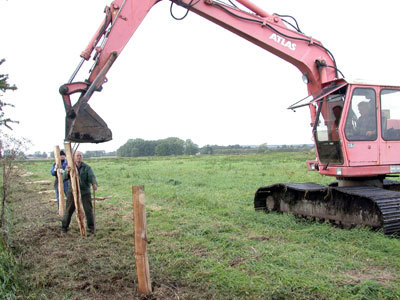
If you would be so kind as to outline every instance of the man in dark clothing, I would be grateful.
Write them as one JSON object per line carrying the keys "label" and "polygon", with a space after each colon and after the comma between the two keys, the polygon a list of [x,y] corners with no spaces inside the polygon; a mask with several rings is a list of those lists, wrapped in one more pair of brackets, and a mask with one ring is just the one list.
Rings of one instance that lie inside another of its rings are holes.
{"label": "man in dark clothing", "polygon": [[364,101],[365,102],[360,102],[358,105],[360,116],[357,121],[355,131],[356,129],[356,135],[357,135],[362,139],[368,140],[372,140],[376,139],[376,118],[374,112],[370,110],[370,105],[368,102]]}
{"label": "man in dark clothing", "polygon": [[[80,189],[81,195],[82,204],[84,209],[87,222],[87,226],[90,233],[94,233],[94,224],[93,211],[91,199],[91,192],[90,187],[93,186],[93,190],[97,190],[97,183],[96,178],[92,169],[90,166],[82,161],[82,152],[76,152],[74,156],[75,163],[79,174]],[[67,232],[71,219],[72,215],[75,210],[75,205],[73,199],[72,188],[70,183],[68,190],[66,205],[66,209],[64,215],[62,219],[62,232]],[[70,167],[68,166],[64,176],[69,178]]]}
{"label": "man in dark clothing", "polygon": [[[54,162],[52,166],[51,173],[54,177],[55,176],[54,188],[55,190],[57,202],[57,206],[59,206],[59,199],[58,180],[58,173],[57,171],[60,167],[61,169],[61,173],[63,174],[67,166],[67,161],[65,155],[65,153],[62,149],[60,152],[61,164],[61,166],[57,166]],[[67,195],[68,189],[68,179],[64,179],[63,183],[64,189],[64,194]]]}

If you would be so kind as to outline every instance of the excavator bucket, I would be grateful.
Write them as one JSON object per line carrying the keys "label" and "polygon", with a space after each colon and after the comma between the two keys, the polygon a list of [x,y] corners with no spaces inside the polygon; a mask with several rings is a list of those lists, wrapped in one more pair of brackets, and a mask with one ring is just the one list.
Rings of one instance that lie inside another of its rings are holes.
{"label": "excavator bucket", "polygon": [[76,111],[75,107],[67,114],[66,121],[66,140],[74,142],[83,143],[99,143],[106,142],[112,139],[112,133],[102,118],[86,103],[86,106],[80,108],[77,114],[74,112]]}

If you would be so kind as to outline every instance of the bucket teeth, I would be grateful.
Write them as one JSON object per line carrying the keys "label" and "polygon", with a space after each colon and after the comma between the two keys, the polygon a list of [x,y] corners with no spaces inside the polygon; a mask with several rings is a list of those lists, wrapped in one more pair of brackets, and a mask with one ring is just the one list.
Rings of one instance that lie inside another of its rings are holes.
{"label": "bucket teeth", "polygon": [[83,143],[100,143],[110,141],[112,138],[112,133],[102,118],[87,104],[86,104],[85,108],[81,107],[78,114],[75,114],[75,108],[67,114],[66,121],[66,140],[74,142]]}

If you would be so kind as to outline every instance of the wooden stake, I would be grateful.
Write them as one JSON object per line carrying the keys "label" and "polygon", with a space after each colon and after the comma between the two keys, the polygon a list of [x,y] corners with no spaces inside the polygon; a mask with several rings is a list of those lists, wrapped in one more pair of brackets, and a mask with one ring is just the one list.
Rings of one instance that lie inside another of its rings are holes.
{"label": "wooden stake", "polygon": [[57,171],[58,189],[59,201],[59,205],[58,209],[59,216],[63,216],[65,208],[65,202],[64,187],[62,175],[61,171],[62,169],[62,165],[60,155],[60,149],[58,145],[56,145],[54,150],[54,154],[55,162],[58,166]]}
{"label": "wooden stake", "polygon": [[94,228],[93,232],[95,236],[96,234],[96,200],[95,191],[93,188],[93,218],[94,224]]}
{"label": "wooden stake", "polygon": [[146,222],[145,199],[144,186],[132,186],[133,201],[134,233],[134,247],[136,266],[138,281],[138,288],[139,292],[146,294],[151,294],[151,283],[148,259],[147,252],[147,227]]}
{"label": "wooden stake", "polygon": [[68,165],[70,168],[70,178],[73,197],[74,202],[75,206],[76,216],[81,235],[82,236],[86,236],[85,221],[84,223],[85,217],[81,200],[81,197],[79,181],[79,176],[74,160],[72,152],[70,143],[64,143],[67,160]]}

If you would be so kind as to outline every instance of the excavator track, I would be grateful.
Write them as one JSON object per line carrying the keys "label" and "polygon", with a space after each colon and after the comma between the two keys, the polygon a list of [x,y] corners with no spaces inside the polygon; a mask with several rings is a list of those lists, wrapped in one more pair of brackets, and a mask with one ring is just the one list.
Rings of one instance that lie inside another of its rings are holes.
{"label": "excavator track", "polygon": [[254,205],[256,210],[274,211],[290,213],[302,217],[311,217],[318,220],[329,221],[345,228],[350,228],[356,226],[368,226],[374,229],[382,229],[384,233],[388,235],[395,234],[400,234],[400,193],[398,190],[400,186],[399,182],[384,180],[383,188],[371,186],[362,186],[340,187],[333,185],[329,187],[314,183],[280,183],[259,188],[255,194]]}

